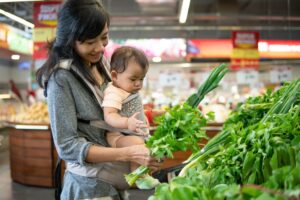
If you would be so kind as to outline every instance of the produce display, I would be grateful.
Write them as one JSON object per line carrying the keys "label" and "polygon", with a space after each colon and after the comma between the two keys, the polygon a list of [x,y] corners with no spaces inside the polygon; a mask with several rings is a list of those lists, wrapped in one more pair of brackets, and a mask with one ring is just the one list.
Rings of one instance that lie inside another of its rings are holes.
{"label": "produce display", "polygon": [[10,98],[6,99],[0,99],[0,121],[5,121],[9,120],[11,116],[16,115],[18,112],[23,110],[23,105],[18,101],[14,98]]}
{"label": "produce display", "polygon": [[14,106],[10,104],[8,105],[1,105],[0,103],[0,120],[6,120],[11,116],[16,114],[16,110]]}
{"label": "produce display", "polygon": [[246,199],[267,200],[300,199],[300,78],[292,82],[287,83],[278,90],[274,92],[268,91],[262,96],[248,98],[244,104],[240,104],[235,111],[233,111],[225,122],[222,131],[208,142],[201,151],[196,152],[186,161],[186,165],[181,171],[177,177],[173,178],[171,182],[161,184],[157,187],[154,195],[149,198],[151,200],[179,200],[183,199],[196,200],[220,200],[229,199],[233,200]]}
{"label": "produce display", "polygon": [[23,109],[24,111],[12,116],[11,117],[9,120],[11,122],[17,123],[42,124],[48,124],[50,123],[48,115],[48,111],[47,104],[42,102],[37,102],[28,107],[26,107]]}
{"label": "produce display", "polygon": [[[170,109],[163,115],[157,118],[156,117],[157,128],[154,133],[146,142],[147,147],[149,147],[151,155],[159,159],[166,157],[172,157],[175,151],[182,151],[191,150],[195,152],[199,150],[199,146],[198,142],[199,140],[207,137],[203,129],[206,125],[208,120],[212,119],[212,115],[208,114],[207,117],[203,115],[197,107],[206,94],[215,89],[228,70],[225,64],[222,64],[214,69],[207,79],[200,87],[196,93],[191,95],[184,104],[175,106]],[[133,185],[140,177],[149,172],[149,167],[141,166],[133,172],[124,176],[129,185]],[[136,184],[142,184],[140,180]]]}

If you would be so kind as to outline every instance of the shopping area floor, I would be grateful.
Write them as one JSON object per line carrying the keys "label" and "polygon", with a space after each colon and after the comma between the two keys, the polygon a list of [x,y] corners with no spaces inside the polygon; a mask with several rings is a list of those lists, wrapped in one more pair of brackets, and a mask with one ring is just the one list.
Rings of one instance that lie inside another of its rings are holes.
{"label": "shopping area floor", "polygon": [[13,182],[10,175],[9,156],[9,152],[10,151],[6,150],[0,152],[0,200],[53,200],[54,198],[54,189],[49,188],[35,187],[27,186],[17,183]]}
{"label": "shopping area floor", "polygon": [[[9,156],[9,150],[0,151],[0,200],[54,200],[54,189],[50,188],[37,187],[27,186],[12,181],[10,173]],[[128,190],[126,196],[123,200],[147,200],[148,198],[153,192],[152,190],[147,191],[147,190],[142,191],[140,190]]]}

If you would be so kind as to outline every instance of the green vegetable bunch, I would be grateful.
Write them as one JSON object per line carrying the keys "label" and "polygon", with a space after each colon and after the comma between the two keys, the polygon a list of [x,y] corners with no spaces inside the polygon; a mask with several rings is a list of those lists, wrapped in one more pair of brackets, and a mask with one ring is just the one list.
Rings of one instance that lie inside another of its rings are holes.
{"label": "green vegetable bunch", "polygon": [[[199,147],[198,143],[201,138],[208,138],[202,128],[207,125],[207,121],[213,118],[212,114],[205,116],[199,111],[198,106],[205,95],[217,87],[221,80],[228,71],[226,64],[222,64],[215,68],[205,82],[201,85],[196,93],[191,95],[184,104],[175,106],[167,111],[164,115],[158,117],[156,121],[158,126],[154,133],[145,144],[150,148],[151,155],[159,159],[166,157],[173,157],[173,153],[176,151],[187,151],[185,150],[199,151]],[[133,185],[138,178],[150,171],[146,166],[141,166],[136,171],[124,176],[129,185]]]}
{"label": "green vegetable bunch", "polygon": [[[201,128],[207,125],[207,119],[202,114],[198,108],[194,108],[185,103],[182,105],[177,105],[171,109],[163,116],[157,117],[156,121],[159,125],[156,130],[154,135],[148,140],[146,144],[151,150],[151,154],[158,158],[158,159],[166,157],[173,157],[173,152],[178,151],[182,151],[191,150],[194,152],[199,151],[199,147],[198,143],[200,139],[204,138],[208,139],[205,132],[206,131]],[[209,115],[209,120],[213,118],[213,115]]]}
{"label": "green vegetable bunch", "polygon": [[[263,96],[248,99],[245,104],[239,106],[237,110],[232,113],[226,122],[221,133],[209,141],[202,151],[192,156],[184,169],[180,172],[179,177],[174,178],[169,184],[163,184],[159,186],[151,200],[184,199],[214,199],[218,200],[229,199],[255,199],[259,200],[266,199],[270,200],[293,199],[300,199],[300,141],[300,78],[290,83],[287,83],[277,91],[273,93],[269,91]],[[164,190],[164,194],[160,191]]]}

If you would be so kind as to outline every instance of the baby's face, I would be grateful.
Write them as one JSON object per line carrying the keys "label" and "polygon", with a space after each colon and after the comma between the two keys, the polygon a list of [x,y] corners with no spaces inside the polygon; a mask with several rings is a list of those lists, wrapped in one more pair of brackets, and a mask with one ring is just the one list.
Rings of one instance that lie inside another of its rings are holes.
{"label": "baby's face", "polygon": [[128,65],[125,71],[121,73],[113,72],[112,73],[112,80],[114,85],[130,93],[135,93],[142,89],[143,83],[143,81],[148,70],[148,66],[146,69],[144,69],[133,59],[130,59],[128,63]]}

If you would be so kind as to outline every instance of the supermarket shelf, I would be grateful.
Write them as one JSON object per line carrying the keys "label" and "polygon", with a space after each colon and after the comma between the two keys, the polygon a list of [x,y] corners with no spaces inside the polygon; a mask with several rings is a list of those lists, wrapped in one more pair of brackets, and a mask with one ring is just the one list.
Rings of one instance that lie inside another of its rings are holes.
{"label": "supermarket shelf", "polygon": [[23,123],[7,122],[2,122],[2,126],[16,129],[21,130],[49,130],[50,128],[51,127],[47,124],[37,124]]}

